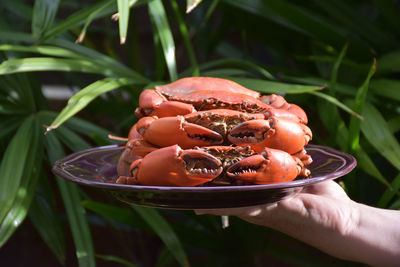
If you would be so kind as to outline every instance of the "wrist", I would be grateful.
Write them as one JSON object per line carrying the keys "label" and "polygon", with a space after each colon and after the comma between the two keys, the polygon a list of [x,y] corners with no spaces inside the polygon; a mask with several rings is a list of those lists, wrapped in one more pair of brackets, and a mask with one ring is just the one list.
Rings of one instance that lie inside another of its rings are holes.
{"label": "wrist", "polygon": [[400,211],[380,209],[364,205],[359,203],[354,203],[359,214],[358,220],[355,223],[354,229],[347,235],[351,246],[353,248],[350,252],[353,254],[354,260],[375,266],[397,266],[400,261],[400,230],[399,226],[400,218]]}

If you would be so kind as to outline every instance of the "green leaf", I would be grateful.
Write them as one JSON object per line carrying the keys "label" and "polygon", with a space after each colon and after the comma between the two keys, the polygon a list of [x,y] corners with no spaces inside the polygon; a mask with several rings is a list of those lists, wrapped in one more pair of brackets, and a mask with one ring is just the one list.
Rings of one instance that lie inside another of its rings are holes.
{"label": "green leaf", "polygon": [[131,267],[135,267],[139,265],[137,265],[132,263],[126,260],[116,256],[112,255],[108,255],[96,254],[96,257],[102,260],[111,262],[121,264],[125,266]]}
{"label": "green leaf", "polygon": [[59,139],[73,151],[79,151],[84,149],[88,149],[92,147],[91,145],[78,135],[72,131],[64,127],[60,127],[59,129],[58,127],[56,134]]}
{"label": "green leaf", "polygon": [[119,17],[119,27],[120,39],[120,43],[123,44],[126,42],[126,38],[128,29],[129,17],[129,9],[130,11],[129,1],[127,0],[117,0],[118,9]]}
{"label": "green leaf", "polygon": [[342,103],[337,99],[329,95],[319,92],[314,91],[309,93],[312,94],[322,98],[331,103],[332,103],[343,110],[350,114],[358,119],[362,119],[362,116],[357,113],[344,104]]}
{"label": "green leaf", "polygon": [[322,87],[316,86],[303,85],[295,84],[284,83],[272,81],[268,81],[259,79],[246,78],[226,77],[226,78],[236,82],[247,88],[265,93],[273,93],[277,94],[286,93],[291,94],[304,93],[308,93],[322,89]]}
{"label": "green leaf", "polygon": [[[200,65],[200,69],[203,73],[204,70],[215,68],[218,67],[233,67],[254,71],[260,74],[265,78],[269,80],[276,80],[276,78],[267,70],[263,67],[250,61],[239,59],[220,59],[222,60],[209,61],[211,62],[204,63]],[[187,71],[183,73],[183,77],[188,75]]]}
{"label": "green leaf", "polygon": [[361,130],[363,134],[372,146],[394,166],[400,171],[400,145],[397,139],[391,132],[386,121],[377,108],[367,102],[364,106],[363,115],[364,119],[361,124]]}
{"label": "green leaf", "polygon": [[[110,131],[101,127],[96,124],[90,122],[76,117],[73,117],[66,121],[64,125],[70,129],[76,132],[89,137],[96,140],[101,139],[104,144],[102,145],[109,144],[110,144],[110,140],[108,137],[109,134],[113,134]],[[48,115],[49,121],[52,121],[57,117],[58,113],[54,112],[45,112],[49,114]]]}
{"label": "green leaf", "polygon": [[[354,103],[354,111],[360,114],[363,110],[363,106],[367,103],[366,98],[369,86],[370,80],[374,74],[376,70],[376,62],[375,59],[366,78],[364,82],[358,90]],[[357,118],[355,117],[351,117],[350,119],[349,134],[349,145],[350,149],[355,150],[357,150],[359,146],[360,128],[361,121]]]}
{"label": "green leaf", "polygon": [[[197,61],[195,52],[190,40],[189,34],[185,23],[180,13],[179,7],[176,1],[177,0],[171,0],[171,5],[173,9],[174,13],[179,25],[179,29],[183,39],[189,58],[191,65],[192,70],[193,68],[192,76],[199,76],[199,67]],[[189,13],[191,9],[193,9],[202,0],[198,0],[196,1],[191,3],[192,5],[189,11],[188,12],[189,6],[187,8],[187,13]],[[190,0],[188,0],[189,3]]]}
{"label": "green leaf", "polygon": [[395,47],[395,41],[390,34],[390,31],[383,31],[376,26],[373,22],[369,20],[367,16],[363,16],[360,14],[354,14],[358,11],[355,11],[353,6],[349,3],[341,2],[342,1],[328,0],[322,1],[314,0],[313,2],[317,5],[321,7],[334,19],[344,26],[342,28],[346,28],[359,38],[366,41],[373,47],[378,47],[384,49],[388,47]]}
{"label": "green leaf", "polygon": [[400,82],[399,80],[389,79],[373,79],[370,84],[370,89],[374,94],[388,98],[393,100],[400,101],[400,89],[399,91],[400,86]]}
{"label": "green leaf", "polygon": [[2,44],[4,45],[0,45],[0,51],[11,51],[26,52],[37,53],[51,56],[60,57],[66,57],[79,59],[83,57],[77,53],[70,51],[66,49],[53,46],[45,46],[47,45],[39,46],[28,46],[16,45]]}
{"label": "green leaf", "polygon": [[367,173],[386,186],[389,187],[391,186],[387,179],[383,176],[378,168],[371,159],[369,155],[364,151],[360,145],[360,148],[355,151],[356,155],[357,155],[358,165]]}
{"label": "green leaf", "polygon": [[88,17],[86,18],[85,23],[80,34],[79,35],[76,41],[78,43],[84,42],[83,41],[84,39],[88,28],[92,21],[98,17],[102,16],[102,15],[110,13],[112,11],[108,11],[112,8],[114,11],[113,6],[106,4],[102,5],[99,5],[97,6],[98,8],[92,11]]}
{"label": "green leaf", "polygon": [[[341,28],[336,24],[328,20],[327,17],[312,11],[311,9],[307,9],[299,5],[292,4],[291,1],[277,0],[262,1],[256,0],[235,0],[237,1],[224,0],[226,4],[232,5],[250,13],[264,18],[308,37],[312,37],[336,47],[340,47],[347,41],[348,35],[346,29]],[[367,52],[367,47],[358,40],[356,38],[352,43],[353,49]]]}
{"label": "green leaf", "polygon": [[[90,231],[86,217],[85,209],[81,205],[81,200],[77,185],[66,181],[59,177],[56,177],[56,181],[66,210],[70,227],[74,241],[76,254],[80,267],[95,266],[95,261],[93,244]],[[45,140],[45,146],[52,165],[59,159],[66,157],[62,146],[53,133],[47,133]]]}
{"label": "green leaf", "polygon": [[[330,82],[330,86],[328,87],[330,96],[335,97],[336,93],[336,86],[337,78],[339,70],[348,48],[348,41],[343,47],[338,57],[333,66]],[[328,105],[327,110],[327,123],[325,123],[329,126],[327,128],[330,134],[330,136],[335,136],[337,127],[336,122],[339,120],[338,115],[337,106],[333,105]]]}
{"label": "green leaf", "polygon": [[0,167],[0,185],[1,183],[0,192],[0,222],[2,222],[4,218],[9,211],[18,195],[19,191],[18,190],[22,182],[29,180],[29,176],[32,171],[34,159],[38,154],[38,144],[40,139],[37,128],[37,118],[34,116],[30,116],[25,119],[10,142],[3,156]]}
{"label": "green leaf", "polygon": [[384,74],[391,73],[395,73],[400,71],[400,50],[395,50],[397,51],[391,51],[378,58],[377,63],[377,73],[381,75]]}
{"label": "green leaf", "polygon": [[389,208],[395,210],[399,210],[400,208],[400,198],[396,200]]}
{"label": "green leaf", "polygon": [[400,131],[400,116],[397,116],[393,118],[388,121],[387,121],[389,129],[390,129],[391,133],[395,134],[396,133],[399,131]]}
{"label": "green leaf", "polygon": [[36,41],[36,37],[35,39],[31,34],[23,33],[24,32],[11,31],[1,30],[0,33],[0,40],[3,42],[17,42],[32,43]]}
{"label": "green leaf", "polygon": [[391,184],[391,187],[387,189],[381,197],[377,204],[377,207],[384,208],[388,207],[387,206],[390,202],[396,195],[400,197],[400,174],[393,179],[393,180]]}
{"label": "green leaf", "polygon": [[55,207],[54,206],[54,199],[52,189],[47,178],[42,175],[37,186],[34,199],[29,210],[29,217],[41,237],[61,264],[65,264],[66,243],[64,230]]}
{"label": "green leaf", "polygon": [[[104,9],[112,7],[116,0],[105,0],[92,5],[88,7],[80,10],[74,13],[54,26],[47,30],[45,34],[42,38],[42,41],[49,39],[55,36],[60,33],[72,28],[82,23],[94,12],[100,9],[104,10]],[[112,13],[115,9],[114,7],[110,13]]]}
{"label": "green leaf", "polygon": [[[65,40],[52,40],[47,42],[46,41],[46,45],[38,46],[30,46],[8,45],[0,45],[0,50],[7,51],[16,51],[38,53],[44,55],[59,57],[64,57],[72,59],[91,61],[92,65],[97,65],[99,70],[103,68],[104,69],[111,69],[116,75],[130,77],[139,81],[146,83],[150,81],[138,73],[137,73],[114,59],[89,48],[73,43],[71,43]],[[58,60],[55,57],[54,60]],[[61,64],[64,64],[61,60]],[[57,68],[54,70],[58,70]]]}
{"label": "green leaf", "polygon": [[[29,209],[35,190],[38,177],[41,172],[42,158],[43,152],[41,151],[42,147],[42,132],[40,126],[36,117],[30,115],[21,126],[10,144],[11,147],[7,148],[0,170],[1,187],[2,213],[0,229],[0,247],[4,245],[14,232],[24,220]],[[11,149],[15,149],[21,153],[23,161],[18,161],[18,157],[15,162],[9,162],[10,158]],[[8,172],[16,171],[14,176],[4,171],[3,163],[6,163],[8,168],[14,168]],[[27,136],[23,135],[22,131],[27,131],[31,133]],[[25,144],[26,147],[15,148],[15,146],[20,146]],[[4,201],[3,197],[8,197],[8,201]],[[26,136],[27,141],[21,139]],[[17,177],[20,172],[22,177]],[[10,179],[13,181],[7,181],[4,179]],[[4,212],[8,213],[3,217]],[[14,142],[20,142],[17,144]]]}
{"label": "green leaf", "polygon": [[52,26],[57,10],[58,10],[59,0],[35,0],[33,12],[32,16],[32,32],[33,36],[38,37],[42,35]]}
{"label": "green leaf", "polygon": [[47,129],[49,131],[58,127],[67,120],[83,109],[85,107],[94,99],[100,95],[110,91],[127,85],[133,84],[136,82],[130,79],[120,78],[121,79],[113,78],[108,78],[101,80],[97,81],[84,88],[77,93],[69,99],[67,106],[63,109],[57,117]]}
{"label": "green leaf", "polygon": [[22,123],[24,118],[15,116],[9,116],[5,117],[1,116],[0,119],[0,139],[2,139],[6,136],[10,134],[16,130]]}
{"label": "green leaf", "polygon": [[154,0],[150,2],[149,1],[148,5],[150,17],[154,24],[157,30],[163,50],[164,55],[167,65],[170,77],[171,80],[175,80],[178,78],[176,65],[175,52],[175,45],[170,27],[168,22],[166,13],[163,5],[161,0]]}
{"label": "green leaf", "polygon": [[139,206],[131,205],[132,208],[142,216],[142,217],[150,226],[157,234],[159,236],[166,246],[174,256],[176,260],[180,263],[181,266],[187,266],[189,265],[187,257],[185,252],[180,241],[171,227],[168,223],[158,212],[158,211],[152,208],[141,207]]}
{"label": "green leaf", "polygon": [[152,232],[152,229],[144,222],[142,218],[135,213],[130,209],[124,208],[117,206],[98,202],[92,201],[85,201],[81,203],[85,208],[102,216],[106,218],[112,219],[130,226],[134,228],[138,228],[144,230],[148,232]]}
{"label": "green leaf", "polygon": [[186,0],[186,13],[190,13],[193,10],[200,4],[202,0]]}
{"label": "green leaf", "polygon": [[131,77],[134,73],[121,72],[120,70],[111,67],[105,67],[101,65],[96,62],[82,59],[66,59],[62,58],[40,57],[36,57],[34,58],[26,58],[10,60],[4,61],[0,66],[0,75],[10,74],[15,73],[24,72],[47,71],[55,71],[78,72],[99,74],[107,76],[123,76]]}

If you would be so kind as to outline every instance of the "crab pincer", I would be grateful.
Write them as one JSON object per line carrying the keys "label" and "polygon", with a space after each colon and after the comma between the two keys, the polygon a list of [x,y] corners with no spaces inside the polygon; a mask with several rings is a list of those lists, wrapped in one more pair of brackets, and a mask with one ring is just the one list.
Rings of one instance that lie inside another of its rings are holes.
{"label": "crab pincer", "polygon": [[282,150],[290,154],[296,153],[302,150],[312,138],[312,132],[306,125],[282,118],[273,117],[265,120],[250,120],[242,123],[232,128],[228,136],[229,141],[237,145],[243,146],[250,145],[255,151],[260,152],[265,147],[273,148]]}
{"label": "crab pincer", "polygon": [[[295,104],[288,103],[282,96],[274,94],[270,94],[272,95],[266,95],[259,97],[262,102],[267,104],[271,106],[274,110],[272,115],[275,116],[290,116],[290,118],[288,119],[297,120],[302,123],[306,124],[308,123],[308,119],[306,114],[302,108]],[[284,112],[287,111],[289,112]]]}
{"label": "crab pincer", "polygon": [[166,117],[162,118],[152,117],[145,117],[139,120],[136,126],[137,132],[142,135],[145,140],[154,145],[161,147],[172,146],[170,145],[179,144],[183,149],[191,148],[195,146],[206,146],[220,144],[223,142],[223,138],[219,133],[197,124],[187,122],[183,116],[177,116],[173,117]]}
{"label": "crab pincer", "polygon": [[210,181],[220,175],[223,169],[219,160],[215,157],[203,151],[194,149],[182,150],[177,144],[159,149],[150,153],[141,159],[138,159],[131,163],[129,177],[123,176],[118,179],[116,183],[125,184],[135,184],[161,186],[196,186]]}
{"label": "crab pincer", "polygon": [[297,158],[293,157],[284,151],[270,148],[264,148],[261,153],[247,157],[232,165],[226,171],[227,176],[231,178],[255,184],[266,184],[286,182],[293,181],[298,175],[307,176],[311,173],[309,170],[305,168],[301,161]]}
{"label": "crab pincer", "polygon": [[135,115],[140,118],[146,116],[151,116],[166,117],[170,116],[183,115],[195,112],[193,105],[177,101],[168,101],[166,97],[162,95],[159,91],[155,90],[147,89],[140,94],[139,99],[139,107],[135,111]]}

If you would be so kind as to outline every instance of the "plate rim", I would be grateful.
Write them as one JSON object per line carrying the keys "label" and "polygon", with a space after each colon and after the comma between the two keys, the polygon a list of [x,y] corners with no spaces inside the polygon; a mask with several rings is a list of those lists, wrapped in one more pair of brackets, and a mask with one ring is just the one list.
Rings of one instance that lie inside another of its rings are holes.
{"label": "plate rim", "polygon": [[[122,191],[151,192],[155,193],[160,192],[199,193],[222,192],[263,190],[299,187],[309,186],[323,181],[335,179],[344,176],[353,170],[357,164],[357,160],[351,155],[328,146],[309,144],[304,148],[309,148],[316,149],[329,154],[339,155],[351,163],[345,168],[329,174],[313,178],[309,178],[280,183],[260,185],[227,186],[189,187],[161,186],[126,185],[122,184],[100,182],[84,179],[74,176],[71,174],[67,175],[62,166],[73,160],[99,150],[111,150],[113,151],[119,148],[122,150],[125,146],[116,144],[117,145],[111,145],[94,147],[75,152],[70,154],[65,157],[58,160],[54,163],[52,170],[55,174],[66,180],[82,185],[104,189]],[[346,162],[340,167],[341,168],[346,167]]]}

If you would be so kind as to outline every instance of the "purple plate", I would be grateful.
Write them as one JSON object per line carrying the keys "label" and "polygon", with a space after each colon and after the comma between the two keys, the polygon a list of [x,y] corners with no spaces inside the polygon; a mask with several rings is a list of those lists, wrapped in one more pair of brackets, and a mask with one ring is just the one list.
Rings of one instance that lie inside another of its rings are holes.
{"label": "purple plate", "polygon": [[300,179],[285,183],[261,185],[203,187],[172,187],[129,185],[116,184],[117,174],[117,164],[124,147],[113,145],[111,146],[97,147],[77,152],[57,161],[53,168],[53,172],[67,180],[83,185],[105,189],[111,193],[118,199],[126,203],[160,208],[181,209],[223,208],[248,206],[279,201],[300,192],[304,187],[327,180],[337,178],[347,174],[356,166],[356,159],[350,155],[325,146],[309,145],[305,148],[313,159],[313,163],[307,167],[311,170],[312,178]]}

